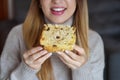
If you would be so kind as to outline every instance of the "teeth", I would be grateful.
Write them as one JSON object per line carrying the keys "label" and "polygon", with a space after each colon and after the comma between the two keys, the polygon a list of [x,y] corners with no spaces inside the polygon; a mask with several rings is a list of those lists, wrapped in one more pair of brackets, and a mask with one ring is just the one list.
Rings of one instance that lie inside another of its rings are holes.
{"label": "teeth", "polygon": [[52,8],[52,10],[57,11],[62,11],[66,8]]}

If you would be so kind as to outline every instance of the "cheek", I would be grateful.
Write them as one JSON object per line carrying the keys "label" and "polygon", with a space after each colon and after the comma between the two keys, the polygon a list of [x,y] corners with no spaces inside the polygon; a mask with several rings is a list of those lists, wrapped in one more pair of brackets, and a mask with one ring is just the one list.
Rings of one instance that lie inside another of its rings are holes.
{"label": "cheek", "polygon": [[72,11],[76,9],[76,1],[75,0],[71,0],[69,3],[69,9],[73,10]]}
{"label": "cheek", "polygon": [[76,1],[73,3],[71,3],[73,8],[77,9],[76,8]]}
{"label": "cheek", "polygon": [[49,10],[45,7],[47,6],[42,5],[41,7],[44,14],[46,14],[48,11]]}
{"label": "cheek", "polygon": [[49,5],[50,5],[48,1],[46,0],[45,1],[41,0],[41,5],[42,11],[46,14],[49,10]]}
{"label": "cheek", "polygon": [[70,5],[69,6],[69,11],[72,13],[74,13],[76,9],[76,4],[72,4]]}

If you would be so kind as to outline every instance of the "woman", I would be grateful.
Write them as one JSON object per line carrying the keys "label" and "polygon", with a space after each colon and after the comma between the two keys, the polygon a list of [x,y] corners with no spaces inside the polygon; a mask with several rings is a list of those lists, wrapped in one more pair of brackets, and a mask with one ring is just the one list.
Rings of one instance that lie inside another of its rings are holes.
{"label": "woman", "polygon": [[[3,80],[9,79],[12,80],[63,80],[103,80],[104,59],[103,43],[100,36],[95,32],[90,30],[88,30],[88,15],[87,4],[87,0],[32,0],[30,8],[27,16],[23,25],[19,25],[12,29],[7,39],[1,58],[1,71],[2,69],[1,78]],[[65,52],[58,52],[55,54],[50,53],[41,46],[39,44],[40,35],[42,31],[44,23],[49,24],[47,23],[54,24],[58,24],[74,26],[76,27],[77,31],[76,30],[77,39],[76,43],[74,47],[75,52],[70,51],[66,50]]]}

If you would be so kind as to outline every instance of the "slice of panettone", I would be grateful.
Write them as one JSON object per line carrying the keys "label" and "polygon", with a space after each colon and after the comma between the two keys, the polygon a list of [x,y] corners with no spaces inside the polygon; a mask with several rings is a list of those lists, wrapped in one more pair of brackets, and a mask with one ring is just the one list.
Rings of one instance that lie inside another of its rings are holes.
{"label": "slice of panettone", "polygon": [[45,49],[49,52],[66,51],[64,50],[73,50],[73,47],[76,41],[76,36],[75,31],[76,31],[75,27],[66,26],[62,25],[54,25],[50,24],[46,24],[45,23],[44,28],[41,35],[40,41],[40,45],[44,46],[44,50]]}

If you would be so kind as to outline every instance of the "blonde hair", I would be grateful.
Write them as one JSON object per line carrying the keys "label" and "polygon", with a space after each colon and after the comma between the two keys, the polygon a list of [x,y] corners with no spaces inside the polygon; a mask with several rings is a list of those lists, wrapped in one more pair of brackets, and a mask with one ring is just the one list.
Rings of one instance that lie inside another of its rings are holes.
{"label": "blonde hair", "polygon": [[[39,43],[40,36],[43,28],[44,22],[45,24],[44,17],[43,13],[41,9],[40,7],[39,9],[39,0],[32,0],[29,11],[23,25],[23,35],[25,42],[26,47],[29,49],[33,48],[33,47],[41,45]],[[74,15],[74,17],[75,15],[73,24],[77,29],[77,33],[76,31],[77,39],[77,44],[83,48],[84,48],[84,49],[87,55],[89,53],[88,40],[88,13],[87,4],[87,0],[76,0],[77,5],[76,10]],[[40,70],[37,75],[40,80],[54,80],[54,77],[51,63],[50,59],[47,59],[42,65],[41,69]]]}

